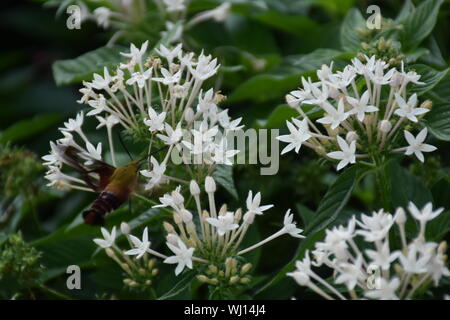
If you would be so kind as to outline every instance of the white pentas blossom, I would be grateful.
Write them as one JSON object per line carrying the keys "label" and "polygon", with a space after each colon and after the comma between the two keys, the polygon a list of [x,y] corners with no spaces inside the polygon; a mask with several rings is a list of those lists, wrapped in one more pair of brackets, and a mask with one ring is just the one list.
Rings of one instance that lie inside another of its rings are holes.
{"label": "white pentas blossom", "polygon": [[[430,152],[436,149],[432,146],[424,143],[427,133],[425,128],[415,139],[410,131],[419,127],[418,120],[429,111],[432,105],[430,101],[419,102],[417,94],[408,94],[410,83],[419,86],[425,84],[419,81],[421,76],[413,70],[405,72],[403,64],[400,71],[374,56],[370,57],[365,56],[364,62],[356,58],[341,71],[333,71],[333,63],[329,66],[324,65],[317,73],[318,82],[301,77],[302,87],[289,93],[286,97],[287,103],[300,114],[286,123],[290,134],[277,137],[281,141],[286,142],[287,146],[282,150],[282,154],[292,150],[298,153],[302,144],[314,150],[320,155],[332,160],[340,160],[337,169],[339,170],[359,160],[370,159],[374,161],[382,154],[402,152],[407,155],[415,155],[420,161],[424,161],[423,152]],[[312,120],[305,109],[317,105],[320,116]],[[405,142],[410,145],[405,147]]]}
{"label": "white pentas blossom", "polygon": [[[51,154],[44,157],[45,163],[50,169],[47,176],[52,186],[85,190],[90,188],[82,180],[60,172],[63,167],[62,156],[57,154],[61,146],[75,148],[86,161],[86,171],[93,159],[111,163],[114,167],[118,166],[117,151],[114,144],[114,131],[121,130],[134,141],[144,146],[140,156],[148,160],[140,172],[146,180],[146,191],[171,181],[185,182],[198,176],[204,176],[214,170],[216,165],[232,165],[238,151],[229,146],[228,139],[236,131],[241,129],[241,119],[232,119],[228,114],[228,110],[223,110],[218,106],[225,97],[212,89],[203,89],[203,82],[216,74],[219,66],[216,59],[203,53],[198,57],[193,53],[183,51],[181,44],[172,48],[161,45],[153,56],[148,54],[148,41],[139,46],[131,44],[129,51],[121,53],[125,61],[115,68],[103,68],[102,74],[94,74],[91,82],[83,82],[84,87],[80,91],[83,95],[79,102],[85,104],[88,109],[87,113],[81,112],[73,119],[69,119],[60,130],[64,137],[53,144]],[[81,128],[89,116],[98,121],[97,129],[106,131],[109,155],[106,160],[102,158],[102,151],[106,154],[104,145],[92,143]],[[184,172],[185,176],[172,177],[168,172],[173,172],[172,168],[177,165],[184,165],[192,167]]]}
{"label": "white pentas blossom", "polygon": [[[92,240],[113,260],[114,260],[123,271],[125,275],[123,282],[126,286],[133,288],[139,288],[144,289],[152,286],[154,278],[159,273],[159,269],[156,268],[157,258],[151,258],[152,255],[162,259],[167,257],[154,251],[150,247],[151,243],[149,240],[148,229],[145,228],[142,235],[142,240],[130,234],[131,228],[126,222],[122,222],[120,226],[120,233],[116,232],[116,226],[109,232],[104,228],[100,228],[104,239],[99,238]],[[131,249],[122,249],[119,244],[124,235]],[[132,256],[136,256],[143,259],[132,259]]]}
{"label": "white pentas blossom", "polygon": [[[444,209],[433,209],[431,203],[426,204],[421,210],[412,203],[407,207],[411,215],[421,226],[415,237],[408,238],[412,234],[406,231],[407,214],[403,208],[398,208],[393,216],[381,210],[370,215],[362,215],[358,220],[354,215],[345,226],[334,227],[326,230],[325,240],[315,243],[315,248],[311,253],[307,251],[304,258],[296,262],[296,270],[287,274],[296,280],[299,285],[307,287],[327,299],[411,299],[420,297],[431,286],[438,286],[442,278],[450,276],[450,272],[447,267],[446,242],[438,243],[426,240],[425,232],[427,223],[440,215]],[[348,292],[340,291],[311,268],[323,266],[333,269],[334,284],[344,284]]]}
{"label": "white pentas blossom", "polygon": [[257,193],[254,198],[250,191],[247,203],[248,209],[245,213],[240,209],[230,211],[226,204],[218,207],[214,196],[217,186],[213,178],[208,176],[205,180],[205,189],[207,196],[208,210],[202,207],[200,186],[193,179],[190,184],[190,191],[197,213],[192,213],[185,206],[185,199],[180,193],[180,187],[175,191],[160,198],[161,204],[154,207],[170,207],[173,211],[173,223],[165,222],[164,227],[167,233],[167,245],[174,255],[164,260],[165,263],[177,264],[175,272],[178,276],[184,268],[194,268],[198,274],[198,280],[212,285],[225,284],[245,284],[250,280],[246,274],[250,268],[249,264],[240,265],[242,260],[237,257],[257,248],[265,243],[285,234],[300,238],[302,230],[297,227],[289,210],[286,214],[283,225],[279,231],[265,239],[249,247],[241,249],[241,245],[249,228],[253,223],[256,215],[260,215],[273,205],[260,205],[261,194]]}

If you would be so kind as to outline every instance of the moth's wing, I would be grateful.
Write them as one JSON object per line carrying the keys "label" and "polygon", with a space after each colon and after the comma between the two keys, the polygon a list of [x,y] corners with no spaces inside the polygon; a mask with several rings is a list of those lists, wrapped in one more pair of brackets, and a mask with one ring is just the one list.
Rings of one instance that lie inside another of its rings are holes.
{"label": "moth's wing", "polygon": [[[58,149],[60,156],[64,159],[64,163],[65,163],[71,167],[79,173],[83,181],[85,181],[87,185],[95,191],[99,192],[103,190],[109,182],[112,175],[116,168],[102,161],[90,157],[86,154],[81,155],[81,152],[77,149],[75,147],[69,146],[58,145]],[[97,178],[91,174],[94,173],[98,174],[99,178]],[[86,166],[85,162],[89,160],[90,164]]]}

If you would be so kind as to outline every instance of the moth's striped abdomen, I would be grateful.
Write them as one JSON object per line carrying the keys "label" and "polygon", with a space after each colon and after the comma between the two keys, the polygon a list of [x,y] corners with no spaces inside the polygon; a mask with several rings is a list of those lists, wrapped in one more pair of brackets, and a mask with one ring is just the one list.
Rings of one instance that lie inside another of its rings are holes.
{"label": "moth's striped abdomen", "polygon": [[90,209],[83,212],[83,217],[86,224],[97,225],[102,225],[104,222],[104,216],[108,213],[117,208],[123,203],[115,194],[110,191],[105,191],[101,192],[99,196],[92,205]]}

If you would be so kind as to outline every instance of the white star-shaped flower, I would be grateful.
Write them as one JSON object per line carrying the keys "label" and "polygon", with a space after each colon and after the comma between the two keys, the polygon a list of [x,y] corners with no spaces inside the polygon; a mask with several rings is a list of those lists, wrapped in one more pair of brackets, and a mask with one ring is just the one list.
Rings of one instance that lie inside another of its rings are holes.
{"label": "white star-shaped flower", "polygon": [[304,119],[301,121],[297,119],[293,118],[292,119],[293,122],[286,121],[287,126],[291,134],[279,136],[276,139],[280,141],[288,143],[288,145],[283,149],[281,153],[282,155],[294,149],[297,154],[301,147],[302,143],[306,141],[311,138],[311,134],[308,127],[307,119]]}
{"label": "white star-shaped flower", "polygon": [[356,114],[358,120],[362,122],[363,121],[365,117],[365,113],[369,113],[378,111],[379,109],[373,105],[369,105],[369,100],[370,96],[368,90],[366,90],[361,97],[360,100],[347,96],[347,100],[349,104],[354,108],[349,111],[349,115]]}
{"label": "white star-shaped flower", "polygon": [[406,149],[405,154],[410,155],[414,154],[421,162],[424,162],[424,157],[422,152],[432,152],[438,149],[434,146],[429,144],[422,143],[425,141],[427,134],[427,128],[423,128],[415,138],[409,131],[404,130],[404,136],[409,145]]}
{"label": "white star-shaped flower", "polygon": [[132,235],[129,235],[131,241],[135,247],[134,249],[131,249],[125,252],[126,255],[135,255],[136,259],[140,259],[145,253],[149,251],[149,246],[150,248],[151,243],[148,239],[148,228],[146,227],[143,232],[142,239],[142,241],[138,238]]}
{"label": "white star-shaped flower", "polygon": [[332,130],[336,129],[344,120],[346,120],[349,115],[346,111],[345,113],[345,108],[343,99],[340,99],[338,103],[338,107],[336,110],[329,102],[325,101],[322,104],[322,108],[326,111],[326,115],[323,117],[317,120],[317,122],[324,124],[329,124]]}
{"label": "white star-shaped flower", "polygon": [[141,170],[140,173],[144,176],[151,179],[149,181],[146,185],[144,189],[149,190],[162,183],[166,181],[166,179],[164,175],[166,169],[166,165],[163,163],[159,164],[156,159],[152,156],[150,160],[152,164],[152,170]]}
{"label": "white star-shaped flower", "polygon": [[152,132],[160,131],[164,130],[164,121],[166,116],[166,112],[161,112],[159,115],[152,107],[148,107],[148,112],[149,118],[145,118],[144,121],[145,125],[149,126],[149,131]]}
{"label": "white star-shaped flower", "polygon": [[303,238],[305,237],[299,234],[304,231],[303,230],[299,228],[296,227],[296,223],[293,220],[293,214],[290,213],[291,209],[288,209],[285,215],[283,223],[284,225],[282,230],[286,233],[290,234],[293,237],[299,238]]}
{"label": "white star-shaped flower", "polygon": [[178,143],[181,139],[183,135],[183,133],[181,127],[181,123],[178,123],[175,129],[175,130],[167,123],[165,123],[165,129],[167,136],[162,134],[157,134],[157,137],[163,141],[166,145],[173,145]]}
{"label": "white star-shaped flower", "polygon": [[253,195],[252,191],[249,191],[248,196],[246,200],[246,204],[247,208],[248,211],[258,215],[262,215],[264,211],[265,211],[273,207],[273,204],[260,206],[261,200],[261,194],[262,193],[258,192],[253,199]]}
{"label": "white star-shaped flower", "polygon": [[356,161],[356,157],[355,153],[356,149],[356,141],[352,141],[349,145],[344,139],[339,136],[337,136],[337,141],[341,151],[338,151],[327,153],[327,156],[333,159],[340,160],[339,164],[338,162],[337,170],[340,170],[349,164],[354,164]]}
{"label": "white star-shaped flower", "polygon": [[174,245],[168,242],[165,242],[170,249],[175,255],[169,257],[164,260],[164,263],[171,264],[178,264],[175,270],[175,274],[178,275],[183,271],[185,267],[192,269],[192,259],[194,248],[187,248],[181,239],[178,238],[177,246]]}
{"label": "white star-shaped flower", "polygon": [[399,107],[395,110],[395,114],[401,117],[405,117],[414,122],[418,122],[417,115],[421,115],[426,113],[430,110],[429,109],[418,107],[416,107],[418,102],[416,93],[414,94],[409,98],[407,103],[398,93],[397,94],[396,92],[395,97],[396,102]]}
{"label": "white star-shaped flower", "polygon": [[103,234],[103,239],[97,238],[92,240],[97,244],[97,245],[104,249],[113,246],[116,236],[116,227],[113,227],[110,234],[105,228],[102,227],[101,230],[102,236]]}
{"label": "white star-shaped flower", "polygon": [[213,226],[216,227],[217,231],[220,236],[223,236],[226,232],[231,231],[238,228],[239,226],[235,221],[233,212],[228,212],[224,215],[219,215],[218,218],[207,218],[206,221]]}

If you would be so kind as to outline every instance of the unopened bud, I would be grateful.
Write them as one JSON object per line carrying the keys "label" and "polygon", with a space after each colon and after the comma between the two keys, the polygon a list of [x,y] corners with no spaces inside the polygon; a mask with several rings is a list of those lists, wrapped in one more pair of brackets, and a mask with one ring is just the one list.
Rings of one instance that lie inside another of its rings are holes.
{"label": "unopened bud", "polygon": [[217,278],[213,278],[209,280],[209,283],[212,285],[216,285],[220,282],[219,281]]}
{"label": "unopened bud", "polygon": [[358,136],[356,132],[354,131],[349,131],[346,135],[346,140],[349,144],[350,143],[357,140]]}
{"label": "unopened bud", "polygon": [[152,285],[152,281],[150,280],[146,280],[145,283],[145,285],[150,286]]}
{"label": "unopened bud", "polygon": [[245,213],[243,219],[246,224],[252,224],[254,222],[255,214],[253,212],[249,211],[250,212]]}
{"label": "unopened bud", "polygon": [[209,265],[208,267],[208,271],[212,274],[215,274],[219,271],[218,270],[217,266],[213,265]]}
{"label": "unopened bud", "polygon": [[227,205],[225,204],[223,204],[220,209],[219,211],[219,215],[222,216],[226,214],[227,212]]}
{"label": "unopened bud", "polygon": [[238,281],[239,283],[240,277],[238,276],[232,276],[229,281],[229,284],[232,285],[237,283]]}
{"label": "unopened bud", "polygon": [[141,267],[138,271],[141,276],[145,276],[146,274],[146,270],[142,268]]}
{"label": "unopened bud", "polygon": [[176,212],[174,212],[173,215],[173,219],[176,224],[178,224],[182,223],[182,220],[180,214]]}
{"label": "unopened bud", "polygon": [[237,209],[234,215],[235,222],[237,223],[241,220],[242,216],[242,211],[240,207],[239,209]]}
{"label": "unopened bud", "polygon": [[387,120],[382,120],[379,125],[379,130],[384,133],[388,133],[392,128],[392,124]]}
{"label": "unopened bud", "polygon": [[154,259],[150,259],[150,261],[148,263],[148,269],[151,270],[155,267],[157,261],[155,260],[157,259],[152,258]]}
{"label": "unopened bud", "polygon": [[428,100],[424,101],[420,106],[421,108],[425,108],[426,109],[431,110],[433,104],[432,101]]}
{"label": "unopened bud", "polygon": [[241,267],[240,274],[243,275],[245,274],[251,269],[252,265],[251,263],[247,263],[245,264]]}
{"label": "unopened bud", "polygon": [[175,233],[175,228],[169,223],[165,221],[163,222],[163,226],[166,232],[169,233]]}
{"label": "unopened bud", "polygon": [[198,275],[197,278],[197,280],[203,283],[205,283],[209,282],[209,278],[207,276],[203,275]]}
{"label": "unopened bud", "polygon": [[188,223],[192,221],[193,217],[191,213],[187,210],[186,209],[182,209],[180,212],[180,214],[181,218],[184,223]]}
{"label": "unopened bud", "polygon": [[153,275],[151,276],[155,276],[159,273],[159,269],[155,268],[156,269],[153,269],[151,274]]}
{"label": "unopened bud", "polygon": [[191,180],[190,185],[190,193],[194,196],[196,196],[200,194],[200,190],[199,186],[195,180]]}
{"label": "unopened bud", "polygon": [[242,284],[248,284],[250,282],[250,278],[246,277],[242,278],[240,280],[241,285]]}
{"label": "unopened bud", "polygon": [[403,208],[399,207],[400,208],[397,208],[394,218],[396,223],[400,225],[402,225],[406,223],[406,216],[405,212]]}
{"label": "unopened bud", "polygon": [[205,180],[205,189],[207,193],[214,193],[216,190],[216,184],[213,178],[209,176],[207,176]]}
{"label": "unopened bud", "polygon": [[116,256],[115,255],[114,251],[110,248],[106,248],[105,251],[108,256],[112,258]]}
{"label": "unopened bud", "polygon": [[192,123],[195,119],[195,114],[192,108],[188,108],[188,110],[187,108],[184,114],[184,117],[187,123]]}
{"label": "unopened bud", "polygon": [[171,233],[166,236],[166,238],[167,242],[171,244],[177,246],[178,244],[178,240],[179,238],[176,234],[172,233]]}
{"label": "unopened bud", "polygon": [[447,249],[447,243],[446,241],[442,241],[439,245],[437,251],[440,253],[445,253]]}
{"label": "unopened bud", "polygon": [[121,230],[122,233],[126,235],[130,233],[130,225],[129,227],[128,223],[124,222],[122,222],[120,226]]}
{"label": "unopened bud", "polygon": [[128,286],[130,286],[130,284],[134,281],[128,278],[127,278],[123,280],[123,283]]}

